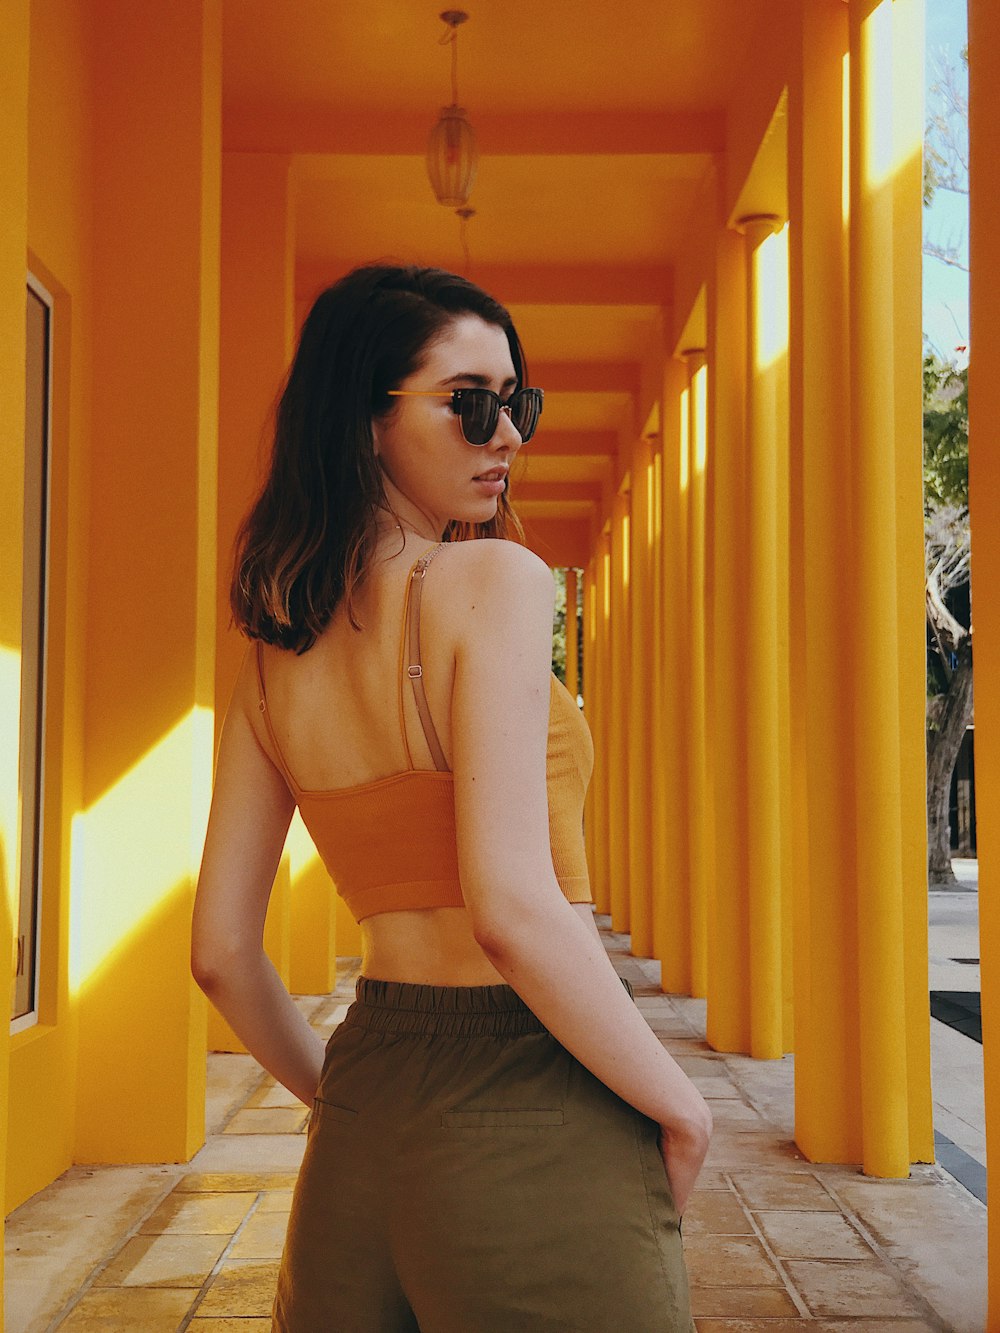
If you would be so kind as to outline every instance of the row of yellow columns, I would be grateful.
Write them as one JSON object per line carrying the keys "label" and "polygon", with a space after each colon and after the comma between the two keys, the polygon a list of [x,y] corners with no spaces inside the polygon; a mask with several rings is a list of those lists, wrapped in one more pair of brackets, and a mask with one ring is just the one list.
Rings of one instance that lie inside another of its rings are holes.
{"label": "row of yellow columns", "polygon": [[924,801],[920,298],[921,98],[899,82],[922,43],[921,0],[853,0],[846,6],[802,7],[789,88],[788,220],[777,214],[719,216],[707,291],[707,346],[678,348],[665,364],[657,435],[634,444],[585,575],[587,706],[597,752],[587,817],[596,902],[616,931],[631,931],[633,953],[660,959],[664,990],[707,997],[707,1037],[713,1047],[771,1059],[796,1050],[796,1140],[813,1160],[859,1161],[870,1175],[907,1176],[911,1160],[931,1161]]}

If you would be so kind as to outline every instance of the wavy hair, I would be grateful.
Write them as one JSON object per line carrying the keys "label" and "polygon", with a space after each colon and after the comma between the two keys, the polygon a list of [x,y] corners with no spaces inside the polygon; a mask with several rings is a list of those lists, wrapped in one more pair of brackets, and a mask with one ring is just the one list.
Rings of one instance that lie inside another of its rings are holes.
{"label": "wavy hair", "polygon": [[[519,389],[528,381],[524,353],[509,312],[479,287],[454,273],[427,267],[374,264],[357,267],[317,297],[301,329],[296,352],[279,394],[269,471],[236,536],[230,598],[234,624],[247,636],[303,653],[311,647],[343,597],[351,624],[359,630],[351,596],[369,570],[376,548],[377,510],[389,509],[381,469],[375,454],[372,422],[394,409],[389,392],[422,367],[428,348],[456,317],[471,313],[505,330]],[[441,538],[450,541],[495,537],[524,542],[524,532],[504,489],[495,516],[485,524],[451,520]]]}

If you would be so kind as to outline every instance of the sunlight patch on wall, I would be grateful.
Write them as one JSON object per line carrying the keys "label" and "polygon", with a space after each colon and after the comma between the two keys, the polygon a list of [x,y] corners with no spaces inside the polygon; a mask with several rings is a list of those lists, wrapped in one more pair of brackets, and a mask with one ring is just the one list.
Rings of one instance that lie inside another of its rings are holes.
{"label": "sunlight patch on wall", "polygon": [[789,351],[789,265],[788,228],[786,223],[779,231],[766,236],[753,252],[753,262],[755,266],[754,289],[757,298],[755,352],[755,369],[757,373],[764,371]]}
{"label": "sunlight patch on wall", "polygon": [[882,0],[861,23],[861,46],[863,97],[860,112],[863,118],[861,129],[862,154],[862,190],[873,191],[890,180],[896,165],[896,146],[894,142],[893,70],[893,31],[892,0]]}
{"label": "sunlight patch on wall", "polygon": [[693,470],[700,478],[705,474],[707,455],[707,391],[708,369],[707,362],[703,362],[692,376],[691,386],[693,401]]}
{"label": "sunlight patch on wall", "polygon": [[285,850],[289,857],[289,866],[292,883],[310,869],[319,858],[315,845],[301,818],[300,812],[295,809],[286,839]]}
{"label": "sunlight patch on wall", "polygon": [[4,859],[0,870],[0,884],[5,884],[10,897],[9,908],[16,921],[17,867],[17,853],[19,830],[19,788],[16,759],[20,745],[20,713],[21,657],[19,652],[3,645],[0,649],[0,751],[11,770],[0,778],[0,855]]}
{"label": "sunlight patch on wall", "polygon": [[214,719],[211,709],[193,708],[88,809],[75,814],[72,821],[69,985],[74,997],[121,942],[182,886],[191,886],[197,874],[204,838],[210,792]]}

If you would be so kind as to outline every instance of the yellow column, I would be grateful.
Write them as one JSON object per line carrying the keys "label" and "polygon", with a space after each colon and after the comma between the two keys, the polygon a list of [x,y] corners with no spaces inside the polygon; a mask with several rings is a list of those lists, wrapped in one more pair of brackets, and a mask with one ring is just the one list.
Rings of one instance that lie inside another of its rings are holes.
{"label": "yellow column", "polygon": [[[897,440],[895,415],[896,367],[894,352],[894,261],[900,240],[895,235],[893,173],[896,164],[892,100],[893,0],[850,0],[850,243],[849,362],[851,378],[851,471],[856,625],[879,629],[854,640],[853,673],[855,719],[859,982],[859,1039],[862,1121],[862,1163],[867,1174],[905,1177],[909,1170],[907,1034],[904,958],[903,892],[926,894],[926,882],[904,886],[902,868],[900,643],[898,629],[898,562],[921,553],[899,550],[897,451],[917,449],[915,440]],[[923,707],[910,721],[924,735]],[[919,379],[919,359],[911,371]],[[923,946],[926,975],[926,935]]]}
{"label": "yellow column", "polygon": [[[595,731],[594,678],[596,651],[596,574],[597,556],[593,555],[585,567],[583,575],[582,615],[583,658],[580,682],[584,714],[593,737]],[[584,828],[586,855],[592,890],[595,878],[596,846],[594,824],[595,783],[593,772],[585,795],[584,812]],[[596,747],[595,743],[595,770],[596,766]]]}
{"label": "yellow column", "polygon": [[593,740],[595,751],[595,764],[592,782],[594,790],[594,839],[595,851],[593,892],[597,909],[602,914],[611,914],[611,881],[610,760],[611,722],[614,694],[611,683],[611,589],[612,573],[610,523],[606,523],[597,542],[595,605],[594,712]]}
{"label": "yellow column", "polygon": [[[970,207],[971,320],[975,335],[974,363],[970,361],[970,514],[976,541],[972,577],[975,606],[976,763],[977,839],[980,887],[979,897],[982,1019],[987,1163],[1000,1163],[1000,689],[1000,606],[992,593],[1000,584],[1000,526],[997,522],[995,497],[1000,491],[1000,454],[992,443],[1000,416],[1000,378],[992,370],[1000,361],[1000,233],[996,226],[992,183],[1000,178],[1000,132],[995,115],[994,94],[1000,83],[1000,10],[992,0],[969,0],[971,193]],[[988,1211],[988,1331],[1000,1330],[1000,1210],[995,1206]]]}
{"label": "yellow column", "polygon": [[787,677],[787,636],[782,634],[782,610],[787,604],[787,549],[778,544],[781,521],[779,478],[787,485],[787,248],[780,218],[743,218],[738,225],[746,240],[747,308],[747,545],[748,587],[746,652],[750,1011],[750,1053],[759,1058],[780,1058],[783,1052],[782,914],[783,860],[782,834],[788,811],[782,809],[781,752],[786,733],[782,723],[782,676]]}
{"label": "yellow column", "polygon": [[708,288],[708,337],[713,368],[711,444],[714,479],[714,520],[715,600],[712,632],[714,637],[714,774],[716,879],[711,899],[706,1027],[707,1042],[717,1051],[750,1051],[749,873],[748,862],[746,737],[748,733],[746,657],[748,589],[745,440],[746,423],[747,317],[746,246],[730,227],[718,228],[714,264]]}
{"label": "yellow column", "polygon": [[566,654],[565,661],[566,687],[575,700],[579,693],[579,653],[578,636],[579,630],[577,610],[578,596],[578,577],[576,568],[569,567],[565,572],[565,586],[566,608],[565,618],[566,634]]}
{"label": "yellow column", "polygon": [[[289,156],[282,154],[227,153],[223,156],[218,554],[217,591],[216,742],[247,641],[229,623],[229,590],[235,534],[260,482],[269,453],[273,403],[293,351],[294,225]],[[325,993],[335,985],[334,890],[297,815],[274,882],[265,924],[264,947],[283,981],[296,993]],[[217,1010],[209,1007],[209,1049],[241,1052],[244,1048]]]}
{"label": "yellow column", "polygon": [[689,828],[688,732],[686,720],[689,641],[688,614],[688,399],[687,370],[680,361],[669,357],[664,362],[662,393],[660,466],[660,652],[662,667],[657,683],[661,711],[654,752],[653,818],[666,874],[658,886],[654,909],[654,954],[661,962],[661,986],[666,993],[690,994],[691,981],[691,930]]}
{"label": "yellow column", "polygon": [[848,42],[847,6],[803,7],[789,94],[789,199],[791,252],[790,447],[794,499],[792,560],[801,552],[802,574],[792,602],[793,640],[804,643],[804,654],[791,656],[795,691],[802,700],[805,761],[799,785],[807,791],[807,864],[795,881],[795,1143],[813,1161],[859,1161],[861,1157],[858,1021],[857,884],[855,866],[853,683],[845,668],[844,647],[854,635],[854,587],[844,575],[851,562],[849,467],[845,466],[844,443],[849,437],[850,376],[840,350],[847,346],[847,144],[843,138],[844,56]]}
{"label": "yellow column", "polygon": [[[83,809],[74,819],[70,989],[76,998],[79,1032],[75,1158],[79,1162],[184,1161],[204,1142],[205,1002],[190,974],[190,919],[211,783],[214,688],[221,112],[221,7],[216,0],[181,0],[167,8],[139,7],[121,0],[95,0],[92,10],[95,98],[93,129],[93,447],[91,452]],[[120,1114],[122,1089],[128,1092],[128,1114]]]}
{"label": "yellow column", "polygon": [[608,787],[611,923],[615,932],[628,932],[630,928],[630,869],[628,852],[629,700],[628,676],[629,632],[629,493],[625,488],[614,499],[611,522],[611,642],[609,691],[609,756]]}
{"label": "yellow column", "polygon": [[653,957],[651,822],[650,738],[649,731],[649,691],[651,678],[650,607],[650,530],[652,462],[649,440],[639,439],[632,451],[629,532],[630,633],[627,683],[629,752],[628,803],[630,949],[638,957]]}
{"label": "yellow column", "polygon": [[711,861],[709,839],[711,823],[707,760],[705,559],[707,384],[708,371],[704,348],[683,350],[682,355],[688,369],[686,462],[688,523],[687,530],[687,569],[688,573],[686,707],[688,731],[688,775],[687,794],[689,825],[688,858],[688,881],[690,888],[690,995],[705,996],[707,984],[707,927]]}
{"label": "yellow column", "polygon": [[[22,520],[24,473],[25,367],[25,257],[27,250],[27,142],[29,14],[28,0],[12,0],[0,8],[0,43],[4,64],[4,106],[0,121],[0,178],[5,182],[0,197],[0,428],[7,444],[0,452],[0,492],[5,498],[6,521],[0,526],[0,735],[4,739],[0,747],[0,958],[13,959],[13,925],[18,911],[17,849],[19,812],[18,749],[20,706],[20,660],[22,640]],[[0,1198],[6,1193],[10,1024],[4,1020],[0,1037]]]}
{"label": "yellow column", "polygon": [[[670,885],[672,866],[666,831],[667,785],[667,763],[663,748],[666,710],[666,693],[664,683],[664,631],[665,609],[663,605],[663,431],[659,428],[652,442],[650,474],[650,516],[649,616],[650,642],[648,708],[648,725],[650,733],[649,762],[650,846],[652,957],[661,959],[661,982],[663,973],[661,953],[665,912],[662,903],[673,894]],[[662,403],[659,417],[662,423]]]}

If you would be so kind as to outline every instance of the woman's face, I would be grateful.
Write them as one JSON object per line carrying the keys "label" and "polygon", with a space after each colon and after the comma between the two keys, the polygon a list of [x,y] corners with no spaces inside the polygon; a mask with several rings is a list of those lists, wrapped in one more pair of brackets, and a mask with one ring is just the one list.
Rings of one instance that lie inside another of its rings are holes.
{"label": "woman's face", "polygon": [[501,412],[494,436],[483,446],[470,445],[464,438],[458,415],[452,410],[450,392],[456,388],[480,386],[490,388],[505,401],[516,388],[516,377],[505,330],[472,314],[457,316],[428,350],[423,367],[398,386],[400,390],[434,390],[442,396],[405,396],[393,399],[396,409],[387,417],[374,420],[375,450],[386,479],[386,496],[398,514],[420,530],[440,534],[451,519],[482,524],[495,516],[502,487],[481,477],[488,472],[502,482],[523,441],[506,412]]}

